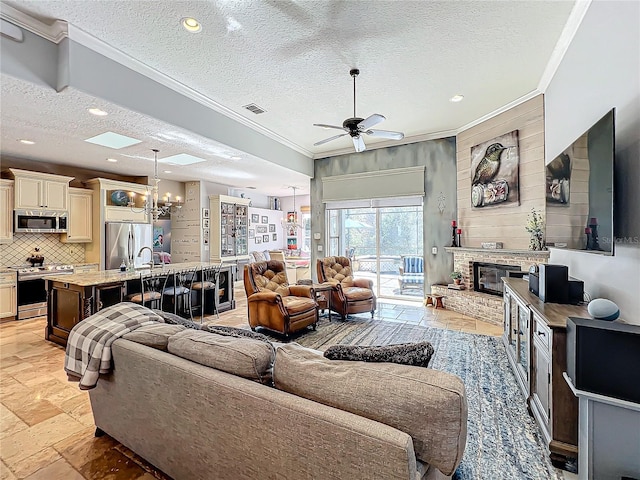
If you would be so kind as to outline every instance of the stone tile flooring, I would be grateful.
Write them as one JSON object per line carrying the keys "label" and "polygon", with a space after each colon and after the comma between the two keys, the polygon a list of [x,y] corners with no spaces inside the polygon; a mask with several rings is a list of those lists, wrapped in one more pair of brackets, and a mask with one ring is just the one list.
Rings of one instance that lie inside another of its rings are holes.
{"label": "stone tile flooring", "polygon": [[[36,480],[94,480],[98,479],[121,480],[146,480],[167,478],[160,472],[155,471],[129,450],[107,436],[95,438],[93,420],[87,392],[78,389],[77,384],[69,383],[63,370],[64,349],[43,339],[45,324],[41,321],[23,321],[1,324],[0,330],[0,478],[4,480],[23,479]],[[501,328],[447,310],[427,308],[409,302],[402,304],[380,303],[376,317],[386,321],[443,328],[490,335],[501,335]],[[235,310],[221,314],[220,318],[206,317],[206,323],[233,326],[247,326],[246,313],[246,297],[240,283],[235,289],[237,306]]]}

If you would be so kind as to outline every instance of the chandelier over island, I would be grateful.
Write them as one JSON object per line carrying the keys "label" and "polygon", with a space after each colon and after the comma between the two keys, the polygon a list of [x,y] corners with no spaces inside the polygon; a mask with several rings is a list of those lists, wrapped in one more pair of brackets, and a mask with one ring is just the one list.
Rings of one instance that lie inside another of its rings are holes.
{"label": "chandelier over island", "polygon": [[171,194],[167,193],[162,199],[162,204],[158,204],[159,194],[159,190],[158,186],[161,180],[158,177],[158,161],[157,157],[159,149],[151,149],[154,153],[154,182],[150,192],[148,188],[145,197],[143,207],[135,207],[135,192],[130,192],[129,197],[129,201],[127,205],[131,210],[139,213],[143,212],[148,215],[152,216],[154,222],[158,220],[160,216],[166,215],[173,211],[179,210],[182,206],[182,202],[180,196],[175,196],[175,204],[171,200]]}

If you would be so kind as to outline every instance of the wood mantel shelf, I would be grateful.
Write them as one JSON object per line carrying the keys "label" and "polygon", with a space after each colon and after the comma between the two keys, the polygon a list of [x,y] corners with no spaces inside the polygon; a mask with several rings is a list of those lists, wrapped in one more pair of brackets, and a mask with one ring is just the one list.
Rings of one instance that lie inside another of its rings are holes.
{"label": "wood mantel shelf", "polygon": [[493,254],[498,255],[505,254],[518,256],[535,257],[539,257],[545,259],[549,257],[550,253],[548,250],[539,251],[531,250],[496,249],[477,248],[467,247],[445,247],[445,251],[452,253],[460,252],[467,253],[472,253]]}

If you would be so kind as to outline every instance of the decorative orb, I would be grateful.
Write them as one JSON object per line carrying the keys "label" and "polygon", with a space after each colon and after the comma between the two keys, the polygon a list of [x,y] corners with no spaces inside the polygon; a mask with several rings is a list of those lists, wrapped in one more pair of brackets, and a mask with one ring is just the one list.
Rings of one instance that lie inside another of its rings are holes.
{"label": "decorative orb", "polygon": [[129,200],[128,193],[123,190],[116,190],[111,193],[111,200],[114,205],[119,206],[125,206],[128,204]]}
{"label": "decorative orb", "polygon": [[594,318],[603,320],[612,321],[618,318],[620,313],[619,308],[615,303],[607,299],[598,298],[591,301],[588,305],[588,311]]}

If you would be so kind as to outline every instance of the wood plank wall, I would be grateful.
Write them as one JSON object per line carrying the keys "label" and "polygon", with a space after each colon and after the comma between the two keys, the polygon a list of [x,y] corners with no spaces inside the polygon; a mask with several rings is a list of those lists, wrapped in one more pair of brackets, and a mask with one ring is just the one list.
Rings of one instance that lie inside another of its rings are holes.
{"label": "wood plank wall", "polygon": [[[458,224],[462,231],[462,247],[480,247],[482,242],[502,242],[505,249],[527,249],[529,245],[529,234],[525,229],[528,215],[534,207],[539,211],[545,212],[544,116],[543,95],[539,95],[519,105],[457,135],[457,200]],[[499,205],[474,208],[471,203],[471,147],[514,130],[519,130],[519,175],[520,205]]]}

